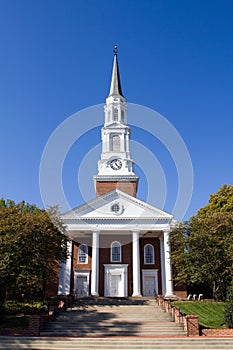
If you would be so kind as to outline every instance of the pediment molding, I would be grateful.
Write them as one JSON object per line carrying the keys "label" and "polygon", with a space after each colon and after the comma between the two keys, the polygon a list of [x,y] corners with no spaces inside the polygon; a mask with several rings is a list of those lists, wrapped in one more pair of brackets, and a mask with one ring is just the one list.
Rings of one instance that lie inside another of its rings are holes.
{"label": "pediment molding", "polygon": [[[137,221],[141,222],[146,221],[159,221],[172,222],[173,216],[157,208],[138,199],[118,190],[115,190],[96,198],[81,206],[77,207],[70,211],[63,214],[61,217],[64,221],[74,222],[81,221],[85,222],[89,221],[93,222],[100,221],[124,222],[129,221]],[[124,210],[123,210],[117,215],[111,211],[111,206],[117,201],[124,206]],[[131,215],[136,213],[136,215]]]}

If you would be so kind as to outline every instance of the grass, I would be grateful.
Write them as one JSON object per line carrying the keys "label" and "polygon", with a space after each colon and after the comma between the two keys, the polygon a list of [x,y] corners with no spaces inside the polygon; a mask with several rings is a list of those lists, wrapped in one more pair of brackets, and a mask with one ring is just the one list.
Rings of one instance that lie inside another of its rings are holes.
{"label": "grass", "polygon": [[19,327],[24,328],[28,327],[29,323],[29,321],[27,317],[26,316],[8,315],[3,315],[5,316],[1,316],[0,327],[1,328],[17,328]]}
{"label": "grass", "polygon": [[216,303],[218,302],[209,302],[199,301],[201,302],[195,301],[196,302],[189,301],[191,302],[173,302],[172,305],[180,308],[181,312],[185,313],[186,315],[191,314],[197,315],[199,318],[199,324],[204,327],[207,328],[222,328],[222,325],[224,321],[224,303],[222,302]]}

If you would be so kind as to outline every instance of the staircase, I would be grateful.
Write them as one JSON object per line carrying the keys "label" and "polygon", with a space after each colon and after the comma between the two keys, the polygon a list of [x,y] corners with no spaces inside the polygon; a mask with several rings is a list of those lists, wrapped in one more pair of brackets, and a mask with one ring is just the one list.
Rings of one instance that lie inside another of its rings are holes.
{"label": "staircase", "polygon": [[172,322],[170,314],[165,313],[162,308],[158,306],[155,300],[142,298],[138,299],[132,298],[97,298],[95,299],[89,298],[87,299],[81,299],[67,311],[59,315],[54,322],[50,322],[45,330],[41,332],[41,336],[48,336],[52,337],[56,336],[77,337],[99,337],[122,336],[135,336],[139,337],[156,336],[185,336],[183,326]]}
{"label": "staircase", "polygon": [[152,350],[156,349],[167,350],[173,349],[178,350],[182,349],[193,350],[203,349],[210,350],[220,349],[229,350],[233,350],[233,338],[210,338],[200,337],[192,338],[186,337],[181,326],[172,322],[169,314],[167,314],[156,304],[155,300],[142,298],[138,299],[130,298],[113,299],[100,298],[96,299],[82,299],[78,301],[69,309],[59,315],[55,321],[50,323],[45,330],[41,333],[41,337],[0,337],[0,349],[9,350],[21,350],[25,349],[36,350],[60,350],[111,349],[148,349]]}
{"label": "staircase", "polygon": [[109,349],[113,350],[117,349],[134,350],[138,349],[163,350],[172,350],[170,349],[179,350],[183,349],[192,350],[214,350],[218,349],[231,350],[233,349],[233,338],[213,338],[215,339],[201,337],[197,338],[160,338],[118,337],[114,338],[110,337],[102,338],[65,338],[59,337],[55,338],[45,337],[36,338],[14,337],[0,337],[0,349],[9,350],[21,350],[25,349],[36,350],[76,350],[97,349],[102,350]]}

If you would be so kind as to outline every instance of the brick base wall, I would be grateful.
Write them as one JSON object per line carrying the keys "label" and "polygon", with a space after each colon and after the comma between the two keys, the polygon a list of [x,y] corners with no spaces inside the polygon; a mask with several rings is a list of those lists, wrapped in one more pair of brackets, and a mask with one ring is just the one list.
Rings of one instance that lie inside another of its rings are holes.
{"label": "brick base wall", "polygon": [[183,299],[187,299],[187,291],[186,290],[180,291],[174,290],[174,294],[175,294],[177,298]]}
{"label": "brick base wall", "polygon": [[233,329],[229,329],[228,328],[224,329],[202,329],[202,335],[205,336],[229,336],[233,337]]}

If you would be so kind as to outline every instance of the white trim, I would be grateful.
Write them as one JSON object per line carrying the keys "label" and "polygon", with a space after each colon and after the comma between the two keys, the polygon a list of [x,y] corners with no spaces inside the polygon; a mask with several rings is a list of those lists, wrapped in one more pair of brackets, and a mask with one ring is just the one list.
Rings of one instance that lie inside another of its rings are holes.
{"label": "white trim", "polygon": [[[128,264],[103,264],[104,268],[104,296],[106,297],[110,297],[114,296],[119,297],[127,297],[128,295]],[[111,278],[114,276],[121,276],[121,288],[118,295],[111,295]]]}

